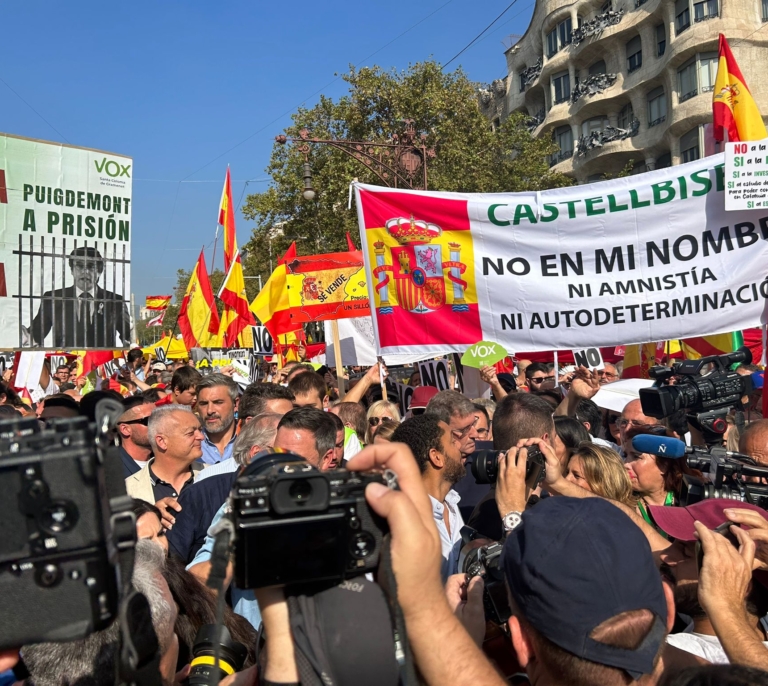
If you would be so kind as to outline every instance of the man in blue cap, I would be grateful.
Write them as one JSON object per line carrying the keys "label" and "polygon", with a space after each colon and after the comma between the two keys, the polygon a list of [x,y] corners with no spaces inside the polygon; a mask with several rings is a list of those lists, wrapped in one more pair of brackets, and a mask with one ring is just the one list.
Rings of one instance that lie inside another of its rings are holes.
{"label": "man in blue cap", "polygon": [[655,683],[661,669],[659,660],[667,631],[668,600],[647,539],[630,518],[609,503],[599,498],[585,499],[559,497],[545,499],[523,513],[519,523],[506,538],[502,560],[513,613],[509,623],[512,642],[520,665],[525,669],[532,684],[565,684],[591,686],[603,684]]}

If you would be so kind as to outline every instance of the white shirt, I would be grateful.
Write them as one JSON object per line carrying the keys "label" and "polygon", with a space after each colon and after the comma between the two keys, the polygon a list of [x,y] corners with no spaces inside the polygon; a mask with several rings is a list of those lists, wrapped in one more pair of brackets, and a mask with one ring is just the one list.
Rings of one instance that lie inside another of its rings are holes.
{"label": "white shirt", "polygon": [[[440,536],[443,561],[441,565],[441,574],[444,582],[448,576],[458,573],[458,564],[461,547],[461,529],[464,525],[463,519],[458,508],[458,503],[462,497],[455,491],[450,489],[445,499],[445,505],[430,495],[435,522]],[[444,509],[447,505],[450,529],[449,533],[444,520]]]}
{"label": "white shirt", "polygon": [[[702,658],[713,664],[729,664],[729,660],[725,653],[717,636],[711,636],[697,633],[685,633],[671,634],[667,636],[667,643],[679,649]],[[762,642],[767,648],[768,642]]]}

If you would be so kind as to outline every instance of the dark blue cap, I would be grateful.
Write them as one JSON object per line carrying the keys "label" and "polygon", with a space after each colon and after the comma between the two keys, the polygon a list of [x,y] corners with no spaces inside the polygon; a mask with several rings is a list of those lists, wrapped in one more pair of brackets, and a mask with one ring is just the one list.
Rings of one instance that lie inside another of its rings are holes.
{"label": "dark blue cap", "polygon": [[[551,497],[542,500],[522,515],[522,523],[509,534],[503,550],[503,565],[509,589],[522,616],[542,635],[556,645],[580,658],[626,671],[635,679],[653,672],[655,657],[665,639],[667,608],[660,575],[645,536],[633,521],[615,506],[600,498]],[[606,645],[590,638],[590,633],[603,622],[624,612],[648,609],[656,616],[653,627],[637,650],[629,650]]]}

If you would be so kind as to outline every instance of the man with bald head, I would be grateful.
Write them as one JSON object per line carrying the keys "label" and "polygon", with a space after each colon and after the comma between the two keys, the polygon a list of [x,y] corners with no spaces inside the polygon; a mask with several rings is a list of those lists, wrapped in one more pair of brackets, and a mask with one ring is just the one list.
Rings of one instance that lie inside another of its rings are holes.
{"label": "man with bald head", "polygon": [[617,421],[617,425],[620,430],[621,438],[621,445],[625,440],[625,434],[628,429],[643,426],[654,426],[661,423],[658,419],[644,415],[642,408],[640,399],[635,399],[626,404],[620,417]]}
{"label": "man with bald head", "polygon": [[170,501],[174,501],[182,491],[194,482],[196,470],[202,468],[202,464],[196,462],[202,455],[201,445],[204,438],[198,418],[188,406],[175,404],[156,407],[149,416],[148,427],[148,436],[154,456],[149,460],[146,467],[126,479],[126,490],[130,496],[158,505],[164,513]]}
{"label": "man with bald head", "polygon": [[750,456],[758,463],[764,466],[768,466],[768,419],[763,419],[750,422],[742,432],[739,441],[739,452]]}
{"label": "man with bald head", "polygon": [[118,420],[117,427],[120,440],[120,454],[124,469],[124,477],[127,478],[141,470],[153,454],[148,434],[148,427],[149,417],[154,407],[154,403],[147,401],[141,396],[131,396],[123,400],[124,411]]}

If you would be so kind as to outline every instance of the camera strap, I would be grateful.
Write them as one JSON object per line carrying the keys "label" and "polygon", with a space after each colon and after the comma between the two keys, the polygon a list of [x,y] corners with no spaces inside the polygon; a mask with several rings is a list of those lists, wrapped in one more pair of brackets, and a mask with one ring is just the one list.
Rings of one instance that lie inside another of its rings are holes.
{"label": "camera strap", "polygon": [[96,410],[97,450],[104,476],[104,484],[110,507],[111,562],[118,569],[118,582],[119,602],[118,616],[120,640],[118,655],[117,683],[121,685],[162,686],[159,645],[153,624],[149,605],[145,597],[134,589],[132,582],[136,539],[136,521],[132,509],[132,498],[126,494],[125,481],[114,430],[116,422],[123,410],[120,404],[107,398],[98,403]]}

